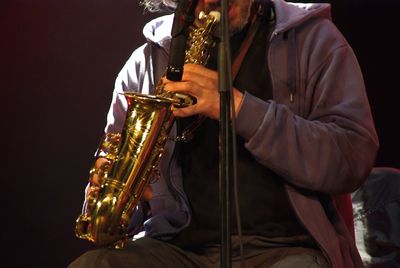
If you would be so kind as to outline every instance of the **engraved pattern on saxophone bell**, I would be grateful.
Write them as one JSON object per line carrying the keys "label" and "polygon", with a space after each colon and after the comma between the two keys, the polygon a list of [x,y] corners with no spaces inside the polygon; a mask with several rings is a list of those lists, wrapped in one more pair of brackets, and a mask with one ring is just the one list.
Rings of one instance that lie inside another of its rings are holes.
{"label": "engraved pattern on saxophone bell", "polygon": [[[78,237],[92,242],[99,246],[111,245],[115,248],[124,248],[127,240],[127,231],[131,218],[146,187],[154,178],[158,179],[160,175],[157,169],[158,165],[175,119],[172,112],[175,107],[182,107],[194,104],[194,99],[190,96],[165,91],[161,79],[156,87],[156,95],[147,95],[139,93],[129,92],[122,93],[125,97],[128,105],[126,118],[122,133],[108,133],[103,137],[96,154],[96,159],[105,158],[108,162],[103,164],[99,167],[93,166],[89,173],[90,189],[81,214],[76,221],[75,232]],[[215,29],[218,16],[201,14],[196,23],[196,27],[191,27],[185,57],[185,63],[206,64],[209,56],[209,50],[214,44],[212,33]],[[99,185],[93,182],[95,174]]]}

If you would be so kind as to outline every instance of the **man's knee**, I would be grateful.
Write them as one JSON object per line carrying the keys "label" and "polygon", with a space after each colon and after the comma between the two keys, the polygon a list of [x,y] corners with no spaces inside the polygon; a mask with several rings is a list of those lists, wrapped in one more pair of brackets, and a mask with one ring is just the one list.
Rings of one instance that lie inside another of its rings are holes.
{"label": "man's knee", "polygon": [[135,252],[127,252],[124,250],[107,249],[98,249],[89,251],[83,254],[71,263],[67,268],[103,268],[120,267],[124,267],[129,264],[129,267],[140,267],[135,265],[138,260],[137,256],[136,256]]}
{"label": "man's knee", "polygon": [[163,249],[161,242],[148,238],[144,238],[133,242],[129,242],[126,248],[122,249],[101,248],[89,251],[83,254],[70,264],[67,268],[99,268],[122,267],[146,267],[146,262],[154,262],[158,252]]}
{"label": "man's knee", "polygon": [[300,254],[298,255],[293,255],[287,256],[282,259],[271,266],[271,268],[286,268],[299,267],[320,268],[327,268],[328,266],[323,256],[315,254],[316,255]]}
{"label": "man's knee", "polygon": [[[104,259],[107,254],[107,249],[95,249],[97,250],[92,250],[85,253],[80,256],[71,263],[68,267],[69,268],[79,268],[88,267],[86,268],[95,267],[99,267],[98,264],[100,264],[102,259]],[[111,266],[100,266],[105,268]]]}

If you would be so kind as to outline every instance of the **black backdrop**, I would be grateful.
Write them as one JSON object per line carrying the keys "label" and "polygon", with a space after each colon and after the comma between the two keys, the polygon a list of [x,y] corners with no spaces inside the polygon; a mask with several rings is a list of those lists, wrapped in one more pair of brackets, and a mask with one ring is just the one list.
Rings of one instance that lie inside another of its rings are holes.
{"label": "black backdrop", "polygon": [[[73,230],[75,217],[79,214],[92,156],[102,133],[115,77],[133,49],[143,42],[141,28],[152,15],[143,13],[136,0],[0,0],[0,67],[1,103],[0,107],[1,125],[1,204],[3,213],[1,217],[1,241],[3,248],[2,267],[64,267],[79,254],[93,246],[74,237]],[[395,0],[340,0],[330,1],[333,5],[333,19],[353,47],[362,67],[381,145],[375,166],[390,166],[400,168],[398,130],[399,103],[397,98],[399,70],[399,42],[398,18],[400,2]]]}

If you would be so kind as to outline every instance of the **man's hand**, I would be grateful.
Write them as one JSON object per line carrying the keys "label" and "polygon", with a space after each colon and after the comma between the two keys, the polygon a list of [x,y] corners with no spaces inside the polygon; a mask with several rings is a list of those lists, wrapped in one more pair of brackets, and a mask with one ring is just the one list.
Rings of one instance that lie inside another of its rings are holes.
{"label": "man's hand", "polygon": [[91,172],[90,180],[85,190],[85,196],[86,200],[89,200],[90,195],[95,195],[95,194],[99,189],[101,184],[101,180],[102,174],[106,168],[110,165],[110,162],[105,158],[101,158],[96,159],[93,169]]}
{"label": "man's hand", "polygon": [[[96,159],[94,166],[94,170],[92,174],[91,178],[85,190],[85,197],[87,201],[90,195],[90,194],[94,194],[95,191],[98,191],[101,185],[101,180],[104,173],[105,169],[108,169],[110,165],[110,161],[105,158],[101,158]],[[152,190],[150,185],[146,186],[144,191],[142,197],[145,201],[149,201],[152,197],[153,195]]]}
{"label": "man's hand", "polygon": [[[220,111],[220,104],[218,88],[218,73],[208,69],[201,65],[197,64],[185,64],[182,81],[176,82],[163,78],[163,82],[165,85],[165,90],[173,92],[177,92],[190,95],[197,99],[197,103],[188,107],[181,108],[174,110],[174,115],[178,117],[185,117],[197,114],[202,114],[213,119],[219,119]],[[238,90],[234,88],[233,91],[233,95],[235,102],[235,110],[236,114],[239,112],[241,103],[244,95]]]}

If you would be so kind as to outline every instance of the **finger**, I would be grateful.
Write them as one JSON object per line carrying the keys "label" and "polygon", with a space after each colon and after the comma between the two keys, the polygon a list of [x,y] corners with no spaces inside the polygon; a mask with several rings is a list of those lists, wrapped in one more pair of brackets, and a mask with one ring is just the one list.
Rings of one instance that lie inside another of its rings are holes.
{"label": "finger", "polygon": [[99,173],[93,173],[93,174],[90,181],[90,185],[95,186],[100,186],[100,182],[101,184],[100,180],[101,180],[99,175],[97,174]]}
{"label": "finger", "polygon": [[173,112],[174,116],[179,117],[186,117],[194,115],[199,113],[200,112],[196,109],[196,105],[192,105],[187,107],[175,109]]}
{"label": "finger", "polygon": [[199,64],[188,63],[184,65],[184,71],[188,72],[189,73],[197,73],[201,74],[203,73],[214,72],[213,70],[209,69],[204,66]]}
{"label": "finger", "polygon": [[[206,81],[211,78],[216,79],[218,75],[215,71],[208,69],[201,65],[195,64],[185,64],[182,79],[182,80],[178,82],[191,81],[192,81],[201,85]],[[163,82],[164,84],[173,83],[177,81],[173,81],[169,80],[165,77],[163,77]]]}
{"label": "finger", "polygon": [[165,86],[178,83],[186,83],[184,82],[192,83],[202,83],[206,77],[203,74],[195,72],[187,71],[183,73],[182,80],[178,81],[173,81],[169,80],[165,77],[162,78],[162,82],[164,85]]}
{"label": "finger", "polygon": [[191,82],[170,82],[166,84],[165,85],[164,90],[174,92],[188,93],[189,94],[194,93],[193,90],[196,86]]}
{"label": "finger", "polygon": [[99,186],[94,186],[93,184],[89,183],[88,184],[85,189],[85,199],[89,201],[89,200],[93,200],[93,199],[97,194],[100,188]]}
{"label": "finger", "polygon": [[205,85],[204,84],[211,79],[213,80],[218,78],[217,72],[214,71],[206,68],[203,66],[196,64],[186,64],[185,67],[182,78],[182,81],[192,81],[197,83],[201,85]]}
{"label": "finger", "polygon": [[94,186],[100,186],[101,182],[101,179],[104,172],[104,170],[106,167],[106,166],[110,165],[110,161],[105,158],[101,157],[96,160],[94,166],[94,170],[90,180],[90,183]]}
{"label": "finger", "polygon": [[146,186],[143,193],[142,198],[143,199],[146,201],[147,201],[151,200],[153,196],[153,192],[151,186],[149,185],[147,186]]}

